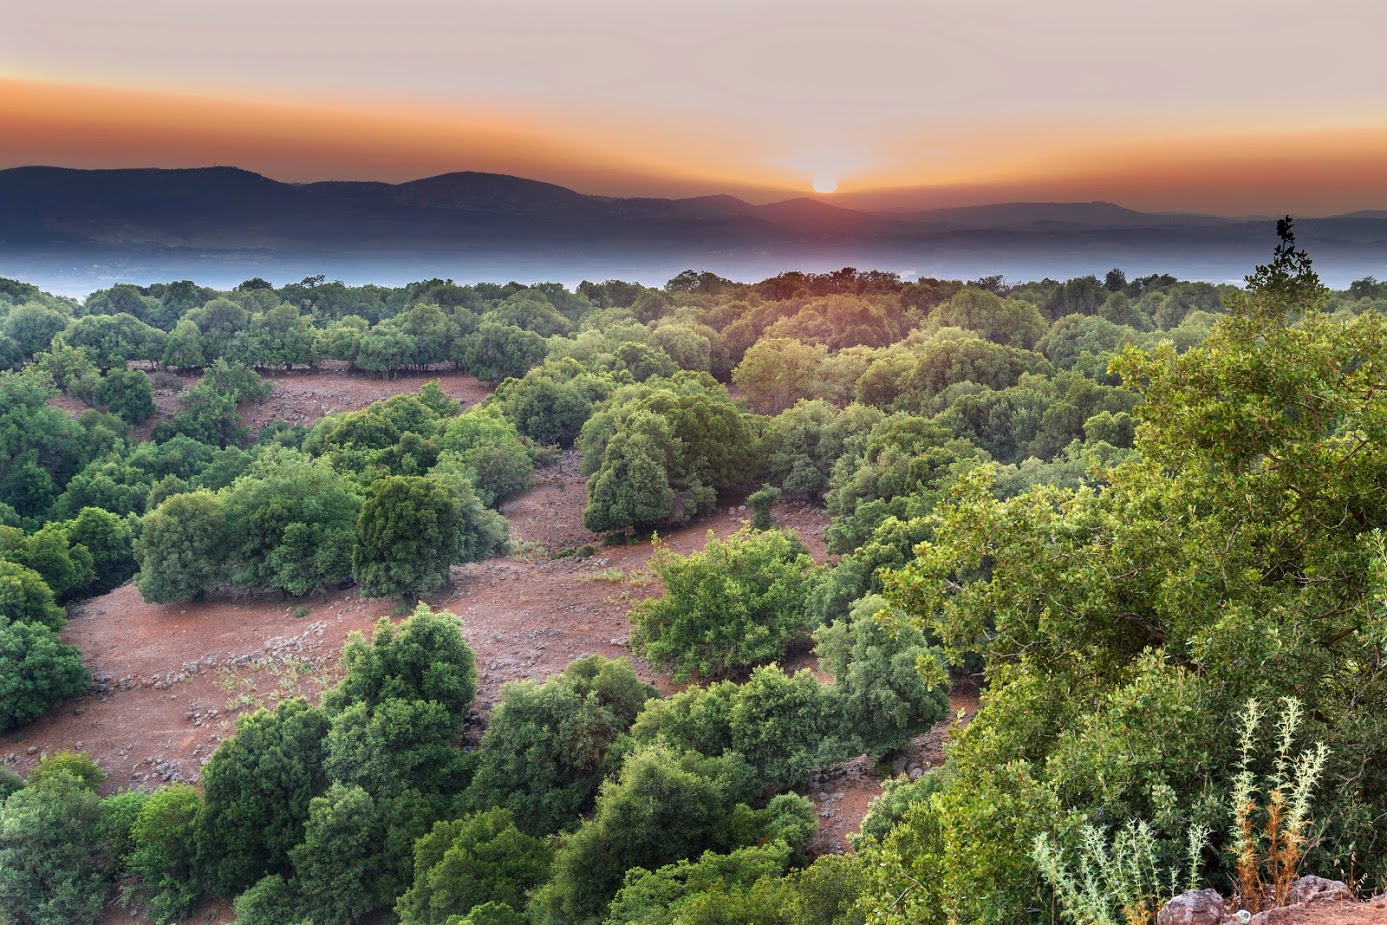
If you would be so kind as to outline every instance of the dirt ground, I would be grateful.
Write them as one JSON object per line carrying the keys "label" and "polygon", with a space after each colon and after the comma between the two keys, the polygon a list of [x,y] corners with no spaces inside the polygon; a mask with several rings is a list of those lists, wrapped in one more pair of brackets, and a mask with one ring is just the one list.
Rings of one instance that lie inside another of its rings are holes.
{"label": "dirt ground", "polygon": [[[427,381],[438,380],[443,391],[467,408],[479,402],[490,394],[491,388],[476,378],[456,372],[434,372],[383,379],[348,372],[344,363],[329,361],[319,368],[263,373],[262,377],[272,384],[272,392],[263,403],[243,402],[239,408],[242,418],[253,433],[271,421],[280,420],[295,424],[310,425],[328,413],[356,410],[399,393],[417,392]],[[157,422],[169,419],[177,409],[179,392],[172,389],[158,389],[154,394],[156,413],[152,419],[133,429],[135,439],[147,439]],[[60,395],[49,403],[77,416],[91,407],[78,399]],[[200,375],[177,375],[185,389],[197,384]]]}
{"label": "dirt ground", "polygon": [[[62,637],[80,649],[95,681],[90,692],[23,729],[0,736],[0,762],[25,775],[46,755],[61,751],[86,752],[110,775],[104,793],[135,787],[150,789],[172,781],[198,782],[202,767],[220,742],[234,733],[236,716],[298,695],[313,700],[339,677],[339,653],[350,631],[370,632],[381,616],[398,616],[391,601],[363,599],[354,588],[297,600],[270,595],[226,596],[190,605],[145,604],[132,583],[74,608]],[[631,658],[639,674],[668,694],[679,686],[628,651],[630,604],[659,590],[646,567],[653,548],[649,541],[607,547],[581,524],[586,492],[575,453],[538,472],[536,487],[504,506],[515,550],[511,556],[454,569],[453,586],[426,598],[431,605],[457,613],[479,663],[478,713],[488,713],[507,680],[545,678],[586,654]],[[822,773],[809,788],[821,825],[812,853],[842,852],[886,775],[917,774],[940,762],[950,726],[968,720],[977,708],[977,690],[961,685],[953,696],[954,718],[914,741],[890,766],[880,768],[864,757]],[[469,406],[486,396],[486,387],[461,374],[377,381],[330,369],[269,376],[275,388],[268,401],[242,409],[253,428],[275,419],[308,424],[330,411],[360,408],[438,377],[447,393]],[[723,538],[743,526],[750,514],[735,498],[711,517],[662,535],[661,541],[682,554],[702,548],[709,530]],[[829,560],[822,536],[830,520],[822,509],[790,502],[776,507],[777,521],[799,534],[817,562]],[[201,908],[192,921],[227,922],[230,908],[223,904]],[[125,910],[111,908],[103,922],[141,922]],[[555,555],[589,545],[595,548],[586,559]],[[162,415],[175,406],[172,392],[157,396]],[[791,665],[814,668],[812,657],[800,657]]]}

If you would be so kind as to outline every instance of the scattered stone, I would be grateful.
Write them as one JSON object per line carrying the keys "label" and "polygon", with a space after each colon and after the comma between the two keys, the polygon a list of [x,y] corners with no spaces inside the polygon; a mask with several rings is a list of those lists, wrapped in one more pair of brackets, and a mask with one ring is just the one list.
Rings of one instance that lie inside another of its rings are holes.
{"label": "scattered stone", "polygon": [[1311,875],[1300,878],[1292,884],[1289,896],[1290,903],[1316,903],[1354,901],[1356,897],[1344,882]]}
{"label": "scattered stone", "polygon": [[1223,925],[1228,915],[1223,897],[1214,889],[1204,889],[1182,894],[1169,901],[1157,914],[1157,925]]}

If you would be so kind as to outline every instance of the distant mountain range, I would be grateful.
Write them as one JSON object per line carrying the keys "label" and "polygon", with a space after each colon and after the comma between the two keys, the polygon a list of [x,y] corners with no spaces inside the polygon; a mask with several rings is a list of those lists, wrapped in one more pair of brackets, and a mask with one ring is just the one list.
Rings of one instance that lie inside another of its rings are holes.
{"label": "distant mountain range", "polygon": [[[727,195],[676,199],[595,197],[551,184],[506,175],[460,172],[398,184],[367,182],[282,183],[239,168],[88,170],[28,166],[0,171],[0,273],[89,277],[95,280],[144,274],[157,279],[185,266],[189,275],[234,275],[258,268],[281,275],[321,269],[356,278],[431,273],[465,279],[525,274],[550,278],[629,270],[628,278],[652,277],[688,267],[745,275],[852,265],[934,275],[1001,272],[1011,278],[1093,272],[1117,265],[1134,272],[1165,270],[1196,278],[1238,279],[1269,254],[1274,241],[1271,220],[1138,212],[1110,203],[1011,203],[919,211],[856,211],[807,197],[758,206]],[[1298,221],[1300,240],[1330,274],[1387,276],[1387,210]]]}

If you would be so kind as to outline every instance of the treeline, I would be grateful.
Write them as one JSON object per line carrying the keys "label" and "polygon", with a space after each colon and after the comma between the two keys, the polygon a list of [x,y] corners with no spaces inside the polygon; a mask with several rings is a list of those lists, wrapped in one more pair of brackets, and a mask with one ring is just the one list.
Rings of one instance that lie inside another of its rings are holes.
{"label": "treeline", "polygon": [[892,680],[882,661],[926,657],[917,637],[894,638],[856,623],[875,638],[874,651],[824,640],[837,684],[763,668],[742,685],[726,683],[663,700],[623,662],[587,656],[546,681],[508,684],[477,749],[455,745],[476,693],[476,666],[456,618],[421,607],[397,627],[383,619],[369,644],[356,633],[344,648],[345,678],[314,707],[298,699],[242,717],[235,734],[204,767],[202,792],[186,784],[98,797],[105,772],[83,757],[64,753],[41,761],[27,782],[0,771],[0,910],[20,925],[78,925],[96,919],[114,882],[158,922],[182,920],[206,893],[234,899],[239,925],[349,925],[378,909],[393,910],[403,925],[668,921],[672,907],[706,900],[713,883],[752,886],[781,903],[792,897],[814,922],[852,916],[856,873],[834,856],[805,868],[804,848],[817,829],[811,802],[795,793],[814,768],[860,753],[895,748],[946,712],[943,691],[914,684],[908,717],[867,722],[849,707]]}
{"label": "treeline", "polygon": [[[1383,576],[1385,289],[1369,278],[1336,295],[1321,288],[1286,224],[1276,256],[1241,288],[1121,274],[1009,286],[1000,279],[904,282],[888,273],[787,274],[751,285],[689,271],[658,290],[616,281],[578,287],[460,286],[437,280],[393,290],[311,281],[276,289],[255,280],[224,294],[184,284],[106,290],[77,307],[7,283],[0,330],[18,344],[16,315],[57,315],[0,381],[0,512],[7,572],[0,678],[32,698],[6,722],[23,723],[85,683],[77,653],[56,640],[61,603],[131,577],[151,600],[180,600],[230,585],[299,594],[356,580],[365,593],[408,596],[447,581],[448,567],[501,548],[504,523],[491,507],[524,488],[555,447],[578,447],[587,479],[586,525],[617,538],[689,522],[752,490],[758,526],[685,558],[660,549],[651,564],[666,594],[632,611],[634,648],[698,687],[650,706],[601,664],[507,691],[476,760],[430,752],[448,773],[403,787],[320,757],[351,742],[365,763],[415,748],[385,728],[435,729],[450,744],[461,714],[396,704],[378,718],[372,694],[333,695],[266,739],[249,720],[222,753],[325,741],[354,705],[353,731],[291,773],[305,795],[291,806],[248,810],[243,823],[276,844],[242,852],[257,865],[226,881],[215,865],[174,879],[240,899],[246,921],[348,921],[393,903],[414,921],[531,922],[1039,923],[1082,871],[1120,849],[1091,850],[1136,819],[1148,878],[1134,886],[1138,912],[1165,896],[1177,870],[1222,887],[1274,874],[1281,810],[1302,740],[1331,743],[1321,790],[1296,789],[1316,837],[1294,842],[1305,864],[1373,887],[1387,882]],[[796,811],[770,797],[850,754],[887,751],[943,714],[943,668],[984,672],[985,704],[937,772],[891,789],[866,824],[856,859],[803,863]],[[272,426],[250,441],[235,406],[265,392],[252,366],[297,365],[251,349],[265,329],[307,331],[296,343],[335,344],[331,356],[377,374],[450,365],[500,382],[493,397],[464,413],[434,386],[306,427]],[[147,443],[130,438],[148,383],[132,363],[159,364],[179,327],[207,372]],[[794,536],[773,529],[777,496],[825,503],[836,564],[815,568]],[[515,845],[518,893],[487,892],[483,841]],[[773,665],[811,639],[837,683],[786,675]],[[98,385],[122,400],[74,418],[49,404],[59,389],[96,401]],[[426,825],[396,823],[406,789],[420,818],[448,827],[406,859]],[[1284,701],[1282,730],[1231,716]],[[652,819],[647,783],[692,820]],[[561,744],[539,747],[520,732],[562,727]],[[210,772],[206,802],[187,811],[201,821],[215,804]],[[128,852],[108,848],[104,879]]]}

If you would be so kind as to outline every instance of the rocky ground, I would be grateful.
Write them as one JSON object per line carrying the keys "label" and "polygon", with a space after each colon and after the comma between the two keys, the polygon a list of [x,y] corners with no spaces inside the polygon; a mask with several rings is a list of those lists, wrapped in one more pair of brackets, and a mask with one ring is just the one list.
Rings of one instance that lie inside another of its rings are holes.
{"label": "rocky ground", "polygon": [[[220,742],[234,733],[236,716],[300,695],[312,700],[338,679],[340,650],[350,631],[370,633],[380,616],[398,616],[391,601],[362,598],[354,587],[293,601],[276,595],[222,595],[195,604],[148,605],[129,584],[74,608],[63,638],[80,648],[95,680],[89,693],[23,729],[0,736],[0,761],[24,775],[47,754],[65,750],[91,754],[110,775],[104,792],[199,780],[201,768]],[[630,624],[626,614],[632,603],[659,590],[647,567],[653,548],[648,540],[609,547],[582,525],[585,485],[576,455],[569,453],[537,474],[535,487],[504,506],[515,551],[510,556],[454,569],[452,586],[426,598],[431,605],[456,612],[479,659],[478,722],[496,702],[502,684],[520,678],[543,679],[588,653],[632,658],[640,675],[668,694],[679,686],[628,651]],[[951,726],[968,721],[977,707],[977,689],[961,684],[953,695],[953,716],[881,767],[864,757],[822,772],[808,790],[821,822],[812,853],[843,852],[887,775],[918,775],[939,761]],[[241,408],[253,429],[277,419],[309,424],[331,411],[354,410],[437,378],[445,391],[468,407],[486,397],[487,387],[470,377],[455,374],[387,380],[369,379],[333,368],[268,376],[274,389],[267,401]],[[664,534],[660,540],[681,554],[702,548],[710,531],[722,538],[744,526],[750,515],[738,498],[711,517]],[[778,522],[801,536],[817,562],[830,560],[822,537],[829,521],[826,512],[810,505],[791,503],[776,508]],[[228,922],[229,906],[204,906],[194,921]],[[172,391],[157,395],[161,419],[176,407]],[[113,907],[105,922],[141,922],[139,917]],[[812,656],[804,654],[788,667],[817,669]],[[60,398],[56,403],[78,414],[82,403]],[[571,553],[591,546],[585,558]]]}

